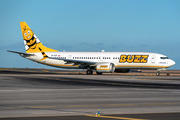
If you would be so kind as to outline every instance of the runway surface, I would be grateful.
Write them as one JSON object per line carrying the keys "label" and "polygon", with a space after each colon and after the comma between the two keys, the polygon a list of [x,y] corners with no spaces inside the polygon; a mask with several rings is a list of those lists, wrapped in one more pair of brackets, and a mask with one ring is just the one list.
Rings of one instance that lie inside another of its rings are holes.
{"label": "runway surface", "polygon": [[[67,75],[59,74],[35,74],[7,72],[0,72],[0,119],[24,119],[23,116],[30,120],[38,119],[65,119],[69,120],[86,119],[96,119],[100,120],[109,119],[123,119],[130,120],[154,119],[152,120],[161,119],[168,120],[168,118],[172,117],[170,120],[176,120],[180,119],[180,76],[133,76],[111,75],[97,75],[65,74]],[[100,109],[101,117],[95,117],[95,115],[99,108]]]}

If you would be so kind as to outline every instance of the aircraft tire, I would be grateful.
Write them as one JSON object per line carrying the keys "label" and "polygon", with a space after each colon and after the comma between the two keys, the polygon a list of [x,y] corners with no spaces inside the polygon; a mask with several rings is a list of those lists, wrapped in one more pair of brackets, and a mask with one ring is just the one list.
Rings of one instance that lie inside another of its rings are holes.
{"label": "aircraft tire", "polygon": [[88,70],[87,69],[86,74],[91,75],[93,74],[93,71],[92,70]]}
{"label": "aircraft tire", "polygon": [[156,72],[156,76],[160,76],[160,72]]}

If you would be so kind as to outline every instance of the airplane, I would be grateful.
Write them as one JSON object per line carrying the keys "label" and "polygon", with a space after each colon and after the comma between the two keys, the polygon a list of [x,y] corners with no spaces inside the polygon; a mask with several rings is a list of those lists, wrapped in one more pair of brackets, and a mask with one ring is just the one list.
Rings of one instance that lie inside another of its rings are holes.
{"label": "airplane", "polygon": [[89,75],[93,74],[93,71],[96,71],[97,74],[100,75],[103,73],[123,72],[125,73],[130,72],[131,69],[148,69],[157,70],[156,75],[160,75],[160,70],[165,70],[170,67],[176,64],[175,63],[175,62],[164,55],[156,53],[142,52],[105,52],[104,50],[101,52],[64,52],[66,51],[60,52],[58,51],[44,46],[38,38],[27,24],[26,22],[20,22],[21,29],[24,43],[25,47],[26,53],[19,52],[7,50],[9,52],[16,53],[25,58],[34,61],[34,62],[55,67],[61,68],[72,69],[86,69],[86,74],[90,74]]}

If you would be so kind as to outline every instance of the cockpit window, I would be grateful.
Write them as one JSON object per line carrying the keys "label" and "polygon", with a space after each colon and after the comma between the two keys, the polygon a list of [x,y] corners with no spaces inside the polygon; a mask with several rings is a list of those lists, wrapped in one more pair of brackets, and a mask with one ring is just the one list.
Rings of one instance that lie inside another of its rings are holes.
{"label": "cockpit window", "polygon": [[170,59],[167,57],[160,57],[160,59]]}

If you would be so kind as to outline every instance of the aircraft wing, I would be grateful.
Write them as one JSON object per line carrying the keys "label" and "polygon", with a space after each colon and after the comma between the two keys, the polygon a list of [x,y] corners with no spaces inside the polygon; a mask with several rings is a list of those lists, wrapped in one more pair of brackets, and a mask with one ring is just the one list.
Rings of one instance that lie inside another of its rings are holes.
{"label": "aircraft wing", "polygon": [[13,51],[7,50],[7,52],[10,52],[18,54],[21,56],[26,57],[30,56],[34,56],[34,54],[25,53]]}
{"label": "aircraft wing", "polygon": [[60,58],[48,57],[44,51],[43,53],[43,51],[40,47],[39,49],[41,52],[43,56],[43,57],[40,61],[44,60],[48,58],[51,59],[62,60],[66,62],[65,64],[69,64],[73,63],[75,65],[87,66],[90,65],[96,65],[97,62],[86,61],[80,60],[66,59]]}
{"label": "aircraft wing", "polygon": [[66,59],[58,58],[48,57],[49,59],[53,59],[62,60],[68,63],[65,64],[75,63],[74,64],[88,65],[93,65],[97,64],[97,62],[87,61],[80,60]]}

